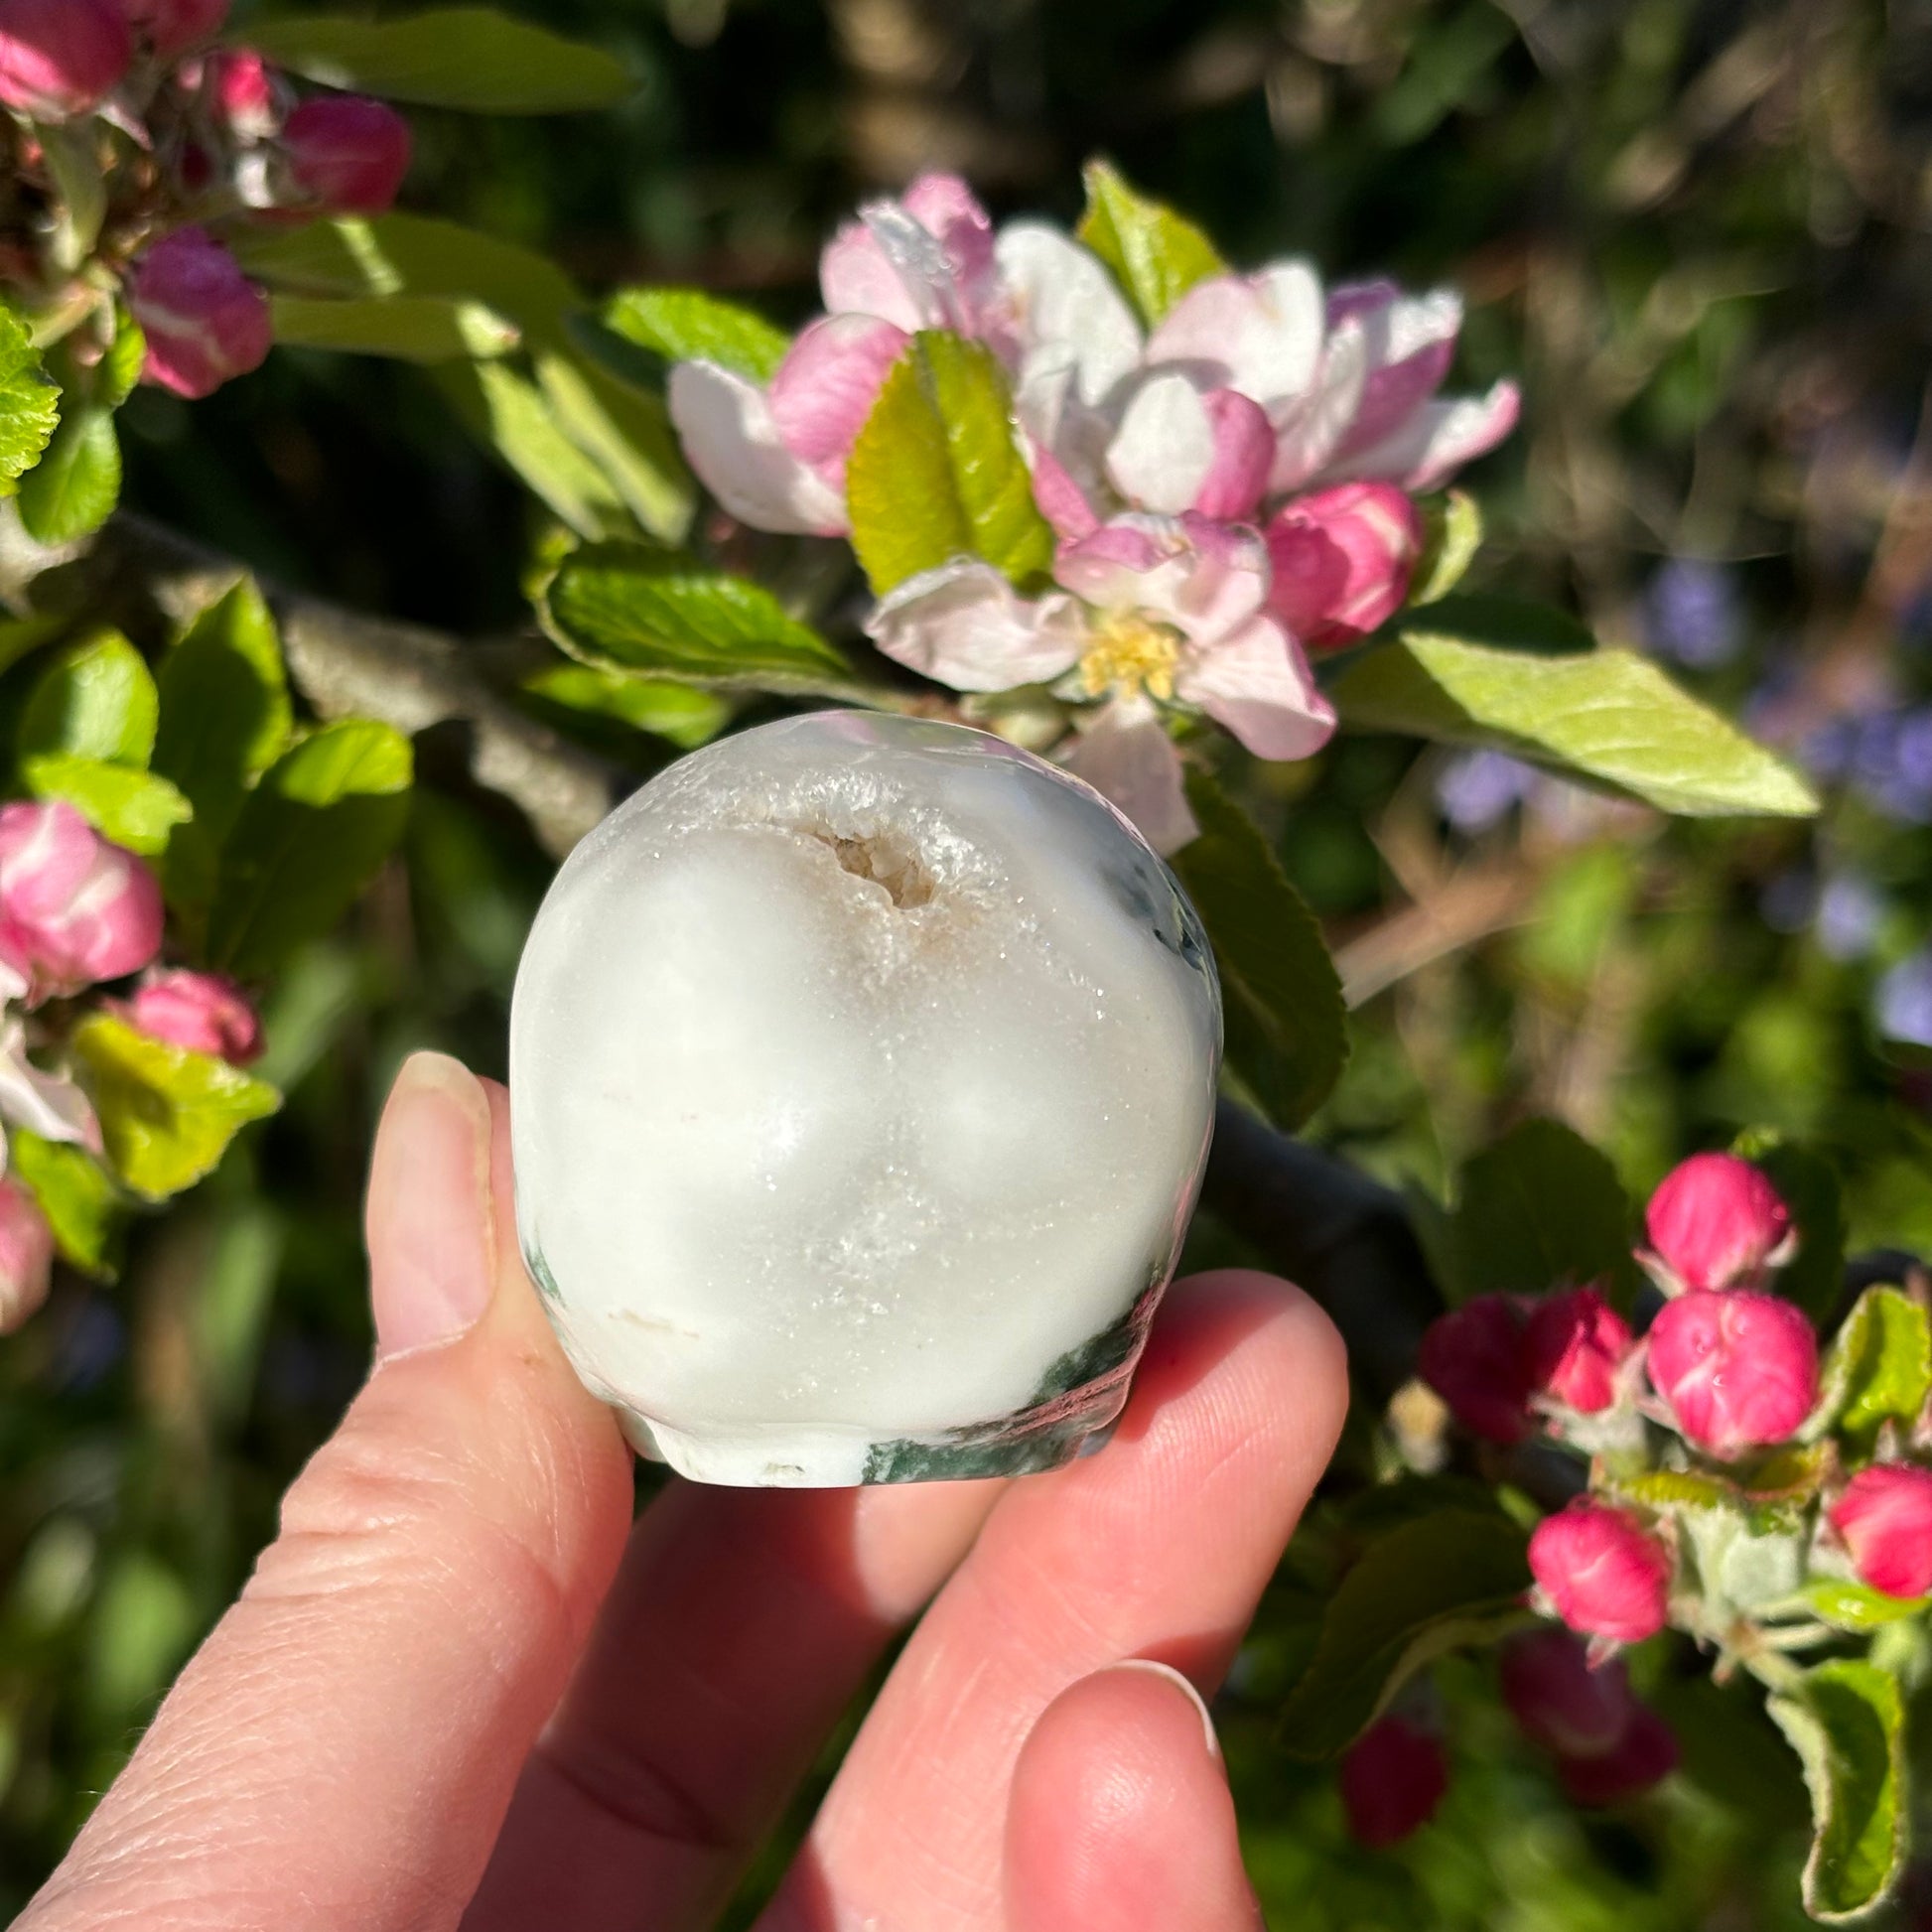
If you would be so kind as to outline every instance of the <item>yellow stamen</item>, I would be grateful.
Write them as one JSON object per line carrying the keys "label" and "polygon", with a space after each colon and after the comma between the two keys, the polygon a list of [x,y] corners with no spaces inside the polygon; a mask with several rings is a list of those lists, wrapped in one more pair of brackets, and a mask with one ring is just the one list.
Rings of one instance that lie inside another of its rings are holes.
{"label": "yellow stamen", "polygon": [[1173,697],[1174,673],[1179,657],[1179,638],[1174,631],[1133,613],[1119,613],[1106,618],[1092,633],[1092,640],[1078,666],[1087,694],[1097,697],[1111,690],[1129,697],[1144,689],[1155,699],[1168,700]]}

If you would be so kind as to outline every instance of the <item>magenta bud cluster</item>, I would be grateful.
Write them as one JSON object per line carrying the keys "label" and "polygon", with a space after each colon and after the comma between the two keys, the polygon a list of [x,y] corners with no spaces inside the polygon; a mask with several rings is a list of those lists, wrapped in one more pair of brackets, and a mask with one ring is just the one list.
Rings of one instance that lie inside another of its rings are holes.
{"label": "magenta bud cluster", "polygon": [[1410,1716],[1393,1713],[1376,1720],[1342,1757],[1339,1768],[1339,1786],[1347,1828],[1356,1842],[1370,1850],[1386,1850],[1407,1838],[1433,1818],[1449,1788],[1449,1764],[1442,1739],[1434,1729]]}
{"label": "magenta bud cluster", "polygon": [[[269,348],[273,326],[267,295],[249,280],[222,234],[232,225],[383,213],[393,203],[411,162],[409,123],[381,101],[346,93],[298,94],[292,82],[257,53],[209,45],[226,18],[226,0],[0,0],[0,103],[27,123],[47,126],[97,114],[107,168],[108,218],[96,245],[98,264],[120,273],[129,306],[149,341],[143,379],[193,399],[259,365]],[[38,311],[73,310],[98,279],[74,281],[71,261],[54,250],[42,261],[23,251],[7,268],[28,308]],[[58,206],[61,181],[45,168],[42,139],[32,124],[16,133],[22,177]],[[140,171],[140,193],[116,196],[113,172],[124,163]]]}

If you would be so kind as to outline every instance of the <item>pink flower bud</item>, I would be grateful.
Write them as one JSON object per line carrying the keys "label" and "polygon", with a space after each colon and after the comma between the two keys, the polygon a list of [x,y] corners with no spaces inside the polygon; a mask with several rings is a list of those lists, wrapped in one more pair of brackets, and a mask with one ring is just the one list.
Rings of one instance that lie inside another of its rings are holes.
{"label": "pink flower bud", "polygon": [[1412,500],[1401,490],[1386,483],[1356,483],[1323,490],[1286,504],[1269,523],[1266,534],[1273,570],[1270,606],[1305,646],[1315,649],[1343,647],[1374,630],[1403,604],[1423,540],[1422,520]]}
{"label": "pink flower bud", "polygon": [[1436,1318],[1425,1334],[1419,1352],[1420,1376],[1448,1405],[1457,1421],[1472,1434],[1497,1444],[1514,1444],[1530,1433],[1533,1423],[1527,1406],[1532,1390],[1525,1344],[1526,1314],[1517,1298],[1485,1294]]}
{"label": "pink flower bud", "polygon": [[267,297],[244,274],[226,249],[200,227],[182,228],[150,247],[132,264],[127,285],[129,303],[148,340],[143,379],[191,399],[204,398],[228,379],[259,367],[271,346],[272,330]]}
{"label": "pink flower bud", "polygon": [[24,1323],[44,1303],[49,1287],[54,1249],[51,1227],[31,1194],[12,1177],[0,1178],[0,1334],[10,1333]]}
{"label": "pink flower bud", "polygon": [[34,997],[70,993],[93,982],[119,978],[147,964],[160,948],[164,915],[160,890],[151,872],[132,854],[100,837],[72,806],[63,801],[40,803],[17,801],[0,806],[0,917],[5,921],[4,949],[31,979]]}
{"label": "pink flower bud", "polygon": [[387,105],[360,95],[327,95],[307,99],[289,115],[282,133],[292,176],[300,190],[330,213],[379,214],[393,204],[410,162],[411,138],[408,122]]}
{"label": "pink flower bud", "polygon": [[1647,1204],[1647,1229],[1652,1250],[1686,1288],[1715,1290],[1756,1281],[1770,1256],[1782,1246],[1791,1230],[1788,1209],[1765,1174],[1752,1164],[1725,1152],[1705,1152],[1682,1162],[1660,1184]]}
{"label": "pink flower bud", "polygon": [[1633,1346],[1629,1328],[1595,1290],[1587,1288],[1545,1298],[1533,1304],[1528,1316],[1525,1343],[1531,1389],[1581,1413],[1591,1414],[1610,1408],[1616,1399],[1618,1371]]}
{"label": "pink flower bud", "polygon": [[1340,1760],[1339,1785],[1350,1836],[1366,1848],[1380,1850],[1394,1846],[1431,1820],[1448,1788],[1449,1765],[1441,1742],[1436,1736],[1400,1716],[1385,1716],[1364,1732]]}
{"label": "pink flower bud", "polygon": [[1904,1463],[1870,1465],[1854,1476],[1828,1512],[1831,1523],[1847,1546],[1859,1577],[1871,1587],[1893,1596],[1908,1598],[1932,1593],[1932,1470]]}
{"label": "pink flower bud", "polygon": [[156,1038],[243,1065],[258,1057],[263,1045],[259,1021],[253,1009],[233,982],[218,976],[178,969],[152,974],[137,989],[126,1010],[132,1026]]}
{"label": "pink flower bud", "polygon": [[1540,1590],[1558,1616],[1574,1630],[1627,1644],[1653,1635],[1666,1624],[1673,1563],[1668,1548],[1627,1511],[1581,1498],[1541,1522],[1529,1540],[1529,1564]]}
{"label": "pink flower bud", "polygon": [[1771,1296],[1743,1290],[1690,1292],[1667,1304],[1651,1326],[1647,1341],[1647,1368],[1652,1385],[1667,1404],[1681,1433],[1691,1442],[1721,1457],[1788,1440],[1808,1417],[1818,1398],[1818,1341],[1809,1320],[1794,1305]]}
{"label": "pink flower bud", "polygon": [[1618,1658],[1591,1667],[1587,1646],[1568,1629],[1545,1626],[1511,1639],[1500,1652],[1499,1673],[1503,1699],[1524,1733],[1537,1744],[1561,1756],[1594,1756],[1612,1749],[1621,1740],[1639,1704],[1629,1687],[1626,1668]]}
{"label": "pink flower bud", "polygon": [[114,0],[0,0],[0,103],[41,120],[57,120],[90,111],[114,89],[129,69],[133,48],[126,19]]}
{"label": "pink flower bud", "polygon": [[212,38],[224,22],[228,9],[228,0],[124,0],[128,17],[160,56],[170,59],[197,44]]}
{"label": "pink flower bud", "polygon": [[272,137],[281,126],[283,105],[276,69],[251,50],[222,50],[209,54],[204,69],[203,94],[227,132],[238,141],[252,144]]}
{"label": "pink flower bud", "polygon": [[1680,1754],[1676,1735],[1666,1721],[1646,1706],[1636,1702],[1626,1730],[1616,1744],[1601,1754],[1560,1757],[1557,1773],[1564,1790],[1574,1803],[1584,1806],[1607,1806],[1642,1794],[1677,1767]]}

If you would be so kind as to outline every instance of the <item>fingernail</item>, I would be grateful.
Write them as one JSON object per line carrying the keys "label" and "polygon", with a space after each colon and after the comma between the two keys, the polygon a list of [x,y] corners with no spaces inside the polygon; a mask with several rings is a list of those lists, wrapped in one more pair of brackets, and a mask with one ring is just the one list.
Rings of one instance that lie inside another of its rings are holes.
{"label": "fingernail", "polygon": [[376,1138],[366,1212],[377,1360],[448,1343],[474,1326],[488,1305],[493,1285],[488,1173],[489,1115],[487,1100],[476,1078],[454,1058],[428,1051],[414,1053],[403,1065],[386,1104]]}
{"label": "fingernail", "polygon": [[1193,1683],[1179,1671],[1164,1663],[1148,1659],[1128,1659],[1109,1667],[1110,1670],[1142,1672],[1155,1676],[1171,1684],[1184,1696],[1197,1714],[1209,1755],[1217,1761],[1222,1757],[1213,1721],[1206,1703]]}

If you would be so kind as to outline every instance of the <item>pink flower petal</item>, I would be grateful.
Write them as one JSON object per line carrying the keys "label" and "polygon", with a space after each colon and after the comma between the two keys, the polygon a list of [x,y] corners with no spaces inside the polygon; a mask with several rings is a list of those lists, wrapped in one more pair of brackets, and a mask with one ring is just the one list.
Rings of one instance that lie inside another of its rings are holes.
{"label": "pink flower petal", "polygon": [[770,414],[781,442],[797,459],[813,468],[833,489],[843,492],[846,461],[890,370],[902,351],[908,337],[895,325],[872,317],[847,314],[824,317],[803,329],[772,377],[767,394]]}
{"label": "pink flower petal", "polygon": [[1462,301],[1453,291],[1442,290],[1420,298],[1403,298],[1380,307],[1360,319],[1366,342],[1369,372],[1353,422],[1336,453],[1339,458],[1374,447],[1394,435],[1437,390],[1449,371],[1462,320]]}
{"label": "pink flower petal", "polygon": [[837,535],[849,527],[842,497],[819,474],[784,447],[764,391],[738,374],[703,360],[674,365],[666,388],[669,411],[686,456],[696,474],[729,512],[755,527],[779,532]]}
{"label": "pink flower petal", "polygon": [[1188,507],[1203,517],[1240,522],[1252,517],[1258,507],[1275,455],[1275,436],[1265,412],[1256,403],[1231,388],[1211,391],[1203,400],[1213,433],[1214,460]]}
{"label": "pink flower petal", "polygon": [[1497,446],[1512,430],[1520,412],[1520,395],[1514,382],[1499,381],[1485,395],[1428,402],[1415,411],[1401,429],[1379,445],[1351,456],[1331,468],[1329,475],[1336,480],[1358,478],[1389,481],[1415,493],[1424,493],[1443,484],[1463,465]]}
{"label": "pink flower petal", "polygon": [[981,313],[995,291],[994,230],[989,216],[965,181],[956,175],[936,173],[919,176],[900,197],[900,206],[939,242],[959,290],[968,319],[977,335]]}
{"label": "pink flower petal", "polygon": [[1303,487],[1323,470],[1355,421],[1368,375],[1368,345],[1362,323],[1348,317],[1327,338],[1315,381],[1300,404],[1277,418],[1277,448],[1268,485],[1271,495]]}
{"label": "pink flower petal", "polygon": [[1033,601],[1021,598],[1004,575],[983,560],[963,558],[913,576],[883,598],[864,626],[884,653],[925,675],[959,690],[994,691],[1055,678],[1076,663],[1086,631],[1074,601],[1059,595]]}
{"label": "pink flower petal", "polygon": [[909,333],[928,325],[918,301],[906,287],[871,227],[864,220],[844,223],[822,251],[820,261],[820,290],[828,314],[856,313],[882,319]]}
{"label": "pink flower petal", "polygon": [[1280,761],[1311,757],[1331,738],[1337,720],[1332,706],[1318,690],[1300,646],[1272,617],[1261,616],[1210,649],[1194,654],[1183,666],[1175,685],[1180,696],[1198,705],[1258,757]]}
{"label": "pink flower petal", "polygon": [[1169,854],[1191,841],[1200,831],[1185,799],[1180,759],[1155,707],[1140,697],[1109,702],[1059,761],[1111,801],[1132,822],[1158,853]]}

